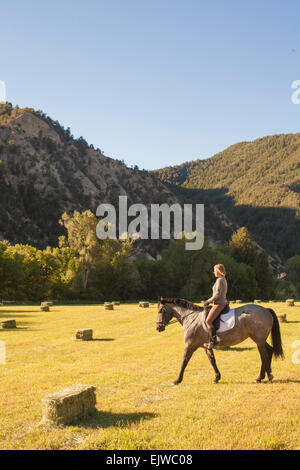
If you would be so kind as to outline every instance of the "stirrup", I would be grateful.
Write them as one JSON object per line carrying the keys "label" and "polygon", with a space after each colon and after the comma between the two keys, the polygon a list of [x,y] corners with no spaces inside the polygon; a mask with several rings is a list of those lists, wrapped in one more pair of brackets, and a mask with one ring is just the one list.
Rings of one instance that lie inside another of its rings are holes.
{"label": "stirrup", "polygon": [[208,343],[204,343],[203,345],[205,349],[209,349],[210,350],[214,348],[216,348],[217,344],[216,338],[214,337],[213,339],[212,337]]}
{"label": "stirrup", "polygon": [[209,343],[204,343],[204,348],[209,350],[216,349],[216,344],[211,342]]}

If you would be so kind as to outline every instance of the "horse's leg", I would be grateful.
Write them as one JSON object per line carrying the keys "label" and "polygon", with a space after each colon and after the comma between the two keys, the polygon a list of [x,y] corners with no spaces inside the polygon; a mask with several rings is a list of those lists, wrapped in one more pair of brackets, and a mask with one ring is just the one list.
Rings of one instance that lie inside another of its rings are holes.
{"label": "horse's leg", "polygon": [[271,367],[272,358],[273,354],[274,351],[272,346],[270,346],[266,341],[265,345],[267,350],[268,355],[268,359],[266,371],[268,376],[269,381],[272,381],[273,377]]}
{"label": "horse's leg", "polygon": [[191,345],[187,345],[189,346],[186,346],[182,363],[179,375],[177,380],[172,383],[175,385],[176,385],[182,382],[183,377],[185,369],[190,359],[197,348],[197,347]]}
{"label": "horse's leg", "polygon": [[216,364],[216,362],[213,350],[211,349],[205,348],[206,353],[210,361],[210,362],[214,369],[215,373],[215,380],[212,382],[217,384],[221,377],[221,375]]}
{"label": "horse's leg", "polygon": [[260,354],[261,360],[261,368],[259,377],[256,380],[257,383],[260,383],[265,377],[265,373],[268,367],[269,356],[268,353],[266,346],[266,342],[257,344],[258,349]]}

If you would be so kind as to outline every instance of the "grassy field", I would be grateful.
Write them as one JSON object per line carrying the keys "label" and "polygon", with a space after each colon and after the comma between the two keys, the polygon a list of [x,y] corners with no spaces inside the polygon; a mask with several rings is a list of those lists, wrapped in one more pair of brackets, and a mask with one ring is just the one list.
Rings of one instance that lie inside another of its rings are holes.
{"label": "grassy field", "polygon": [[[297,349],[293,343],[300,338],[300,302],[294,307],[287,307],[282,303],[266,303],[277,313],[287,313],[287,323],[280,323],[286,359],[273,361],[274,382],[254,383],[260,368],[260,360],[256,346],[250,339],[227,350],[216,351],[216,359],[223,378],[218,385],[213,385],[214,374],[203,349],[196,351],[188,366],[182,384],[173,387],[172,382],[178,375],[184,347],[182,328],[178,323],[171,324],[164,333],[156,333],[155,326],[157,308],[141,309],[135,304],[118,305],[114,311],[105,311],[103,306],[53,306],[50,312],[41,312],[37,306],[0,307],[0,319],[16,318],[19,329],[15,330],[0,330],[0,340],[6,344],[6,364],[0,364],[0,449],[213,449],[300,449],[300,365],[297,360]],[[80,425],[56,428],[41,427],[42,406],[41,399],[46,395],[77,383],[97,386],[97,413]],[[93,327],[95,340],[91,342],[75,342],[75,329]]]}

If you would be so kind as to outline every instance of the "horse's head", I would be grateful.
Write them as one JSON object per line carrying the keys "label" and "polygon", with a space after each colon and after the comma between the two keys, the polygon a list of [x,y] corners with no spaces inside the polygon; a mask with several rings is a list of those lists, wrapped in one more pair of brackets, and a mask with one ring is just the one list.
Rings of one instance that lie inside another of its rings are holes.
{"label": "horse's head", "polygon": [[156,324],[156,328],[158,332],[161,332],[165,330],[165,328],[168,324],[173,316],[173,312],[171,311],[170,307],[163,303],[163,298],[159,296],[158,301],[158,314]]}

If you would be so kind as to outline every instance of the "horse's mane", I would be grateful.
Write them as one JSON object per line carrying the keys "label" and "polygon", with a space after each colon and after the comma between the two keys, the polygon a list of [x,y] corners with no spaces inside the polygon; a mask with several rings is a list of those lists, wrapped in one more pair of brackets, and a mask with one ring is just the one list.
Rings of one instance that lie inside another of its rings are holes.
{"label": "horse's mane", "polygon": [[203,307],[201,307],[187,300],[178,298],[163,298],[159,300],[161,301],[160,302],[164,304],[166,303],[170,303],[181,306],[182,307],[192,309],[192,310],[203,311]]}

